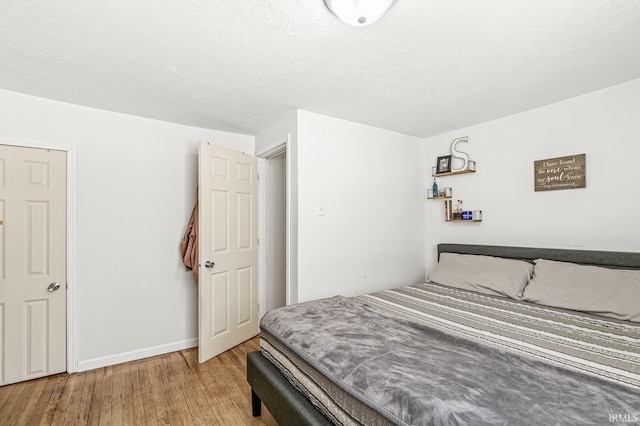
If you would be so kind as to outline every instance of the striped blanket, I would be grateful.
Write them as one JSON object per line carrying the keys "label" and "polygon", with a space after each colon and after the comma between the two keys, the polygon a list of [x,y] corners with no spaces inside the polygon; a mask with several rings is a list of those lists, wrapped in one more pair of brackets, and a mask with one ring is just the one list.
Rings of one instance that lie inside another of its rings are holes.
{"label": "striped blanket", "polygon": [[640,324],[611,320],[605,318],[525,303],[519,303],[509,299],[492,297],[427,283],[377,293],[359,297],[367,303],[429,325],[434,328],[484,344],[501,347],[623,384],[640,387]]}
{"label": "striped blanket", "polygon": [[370,425],[509,424],[603,424],[615,419],[627,419],[640,414],[640,325],[556,309],[425,283],[352,298],[338,297],[288,306],[267,313],[261,323],[262,351],[271,361],[336,424]]}

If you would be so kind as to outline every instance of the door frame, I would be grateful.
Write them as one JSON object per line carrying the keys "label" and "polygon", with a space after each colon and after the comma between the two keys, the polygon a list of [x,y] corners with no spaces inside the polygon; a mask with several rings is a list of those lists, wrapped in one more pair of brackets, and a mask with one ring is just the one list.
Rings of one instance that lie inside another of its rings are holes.
{"label": "door frame", "polygon": [[67,275],[66,279],[67,287],[66,295],[67,309],[67,318],[66,367],[68,373],[78,372],[78,323],[77,302],[78,298],[77,279],[77,229],[78,225],[77,218],[77,181],[76,158],[76,146],[49,141],[0,137],[0,145],[7,145],[27,148],[46,149],[66,152],[66,259]]}
{"label": "door frame", "polygon": [[259,181],[258,192],[258,206],[259,222],[258,226],[259,240],[259,267],[258,286],[259,308],[259,317],[263,316],[265,312],[263,311],[266,304],[266,272],[267,266],[266,243],[267,237],[266,233],[267,211],[266,207],[267,205],[268,194],[266,180],[266,160],[277,156],[286,152],[285,163],[285,179],[286,183],[285,194],[285,235],[285,243],[286,247],[285,256],[286,267],[285,268],[285,301],[287,305],[291,304],[291,296],[290,292],[291,280],[291,222],[290,218],[291,206],[291,177],[290,133],[277,138],[260,149],[257,149],[255,154],[258,158]]}

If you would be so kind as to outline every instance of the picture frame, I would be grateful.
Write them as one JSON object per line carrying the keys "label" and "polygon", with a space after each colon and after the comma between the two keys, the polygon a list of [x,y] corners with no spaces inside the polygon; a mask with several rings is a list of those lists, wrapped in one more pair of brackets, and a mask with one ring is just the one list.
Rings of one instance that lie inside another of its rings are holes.
{"label": "picture frame", "polygon": [[451,165],[452,155],[447,155],[445,156],[441,156],[437,157],[437,159],[436,174],[446,173],[451,172]]}

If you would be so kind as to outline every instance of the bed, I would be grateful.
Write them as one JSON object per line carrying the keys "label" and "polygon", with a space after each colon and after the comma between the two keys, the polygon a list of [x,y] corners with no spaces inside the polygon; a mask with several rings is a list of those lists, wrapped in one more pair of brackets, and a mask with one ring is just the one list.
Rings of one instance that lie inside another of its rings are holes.
{"label": "bed", "polygon": [[[640,295],[640,253],[612,252],[450,244],[439,244],[437,253],[440,261],[429,282],[351,298],[341,296],[281,308],[268,313],[261,322],[261,350],[247,354],[247,379],[252,388],[253,416],[259,416],[262,401],[280,425],[542,424],[607,424],[640,422],[640,323],[636,304]],[[483,269],[468,268],[475,273],[471,288],[455,284],[461,268],[458,262],[480,262]],[[580,290],[590,284],[600,294],[583,295],[568,283],[570,297],[560,291],[573,277],[580,277]],[[626,298],[616,286],[632,289]]]}

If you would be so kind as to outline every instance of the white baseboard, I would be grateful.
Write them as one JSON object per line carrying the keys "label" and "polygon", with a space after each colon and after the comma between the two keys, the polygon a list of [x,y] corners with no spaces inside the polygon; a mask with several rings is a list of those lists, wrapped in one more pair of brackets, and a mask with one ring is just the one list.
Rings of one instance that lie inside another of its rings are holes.
{"label": "white baseboard", "polygon": [[158,346],[117,354],[92,359],[78,362],[77,372],[81,372],[113,365],[136,360],[191,348],[198,346],[198,339],[195,338]]}

